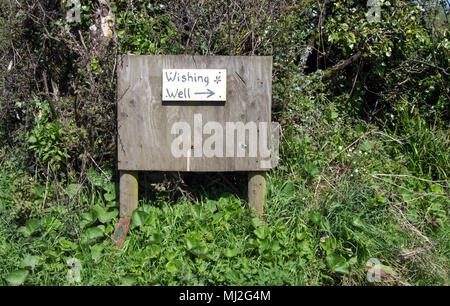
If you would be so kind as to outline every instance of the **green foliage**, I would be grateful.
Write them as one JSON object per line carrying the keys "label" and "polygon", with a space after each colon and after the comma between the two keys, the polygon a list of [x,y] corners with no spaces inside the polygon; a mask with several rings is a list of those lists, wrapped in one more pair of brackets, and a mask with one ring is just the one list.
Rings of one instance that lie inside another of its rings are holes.
{"label": "green foliage", "polygon": [[50,119],[50,112],[45,104],[35,100],[36,104],[36,108],[39,113],[38,117],[35,118],[33,125],[27,137],[27,147],[30,153],[33,154],[37,164],[43,165],[52,164],[55,169],[58,170],[64,167],[67,163],[67,158],[71,158],[66,149],[65,142],[69,141],[62,128],[60,122],[52,122]]}

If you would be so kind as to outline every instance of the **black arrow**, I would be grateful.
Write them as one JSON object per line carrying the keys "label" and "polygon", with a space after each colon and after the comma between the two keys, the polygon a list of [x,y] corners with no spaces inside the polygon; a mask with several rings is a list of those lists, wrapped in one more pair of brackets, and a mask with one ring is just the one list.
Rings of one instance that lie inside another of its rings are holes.
{"label": "black arrow", "polygon": [[194,94],[205,94],[209,95],[206,97],[208,98],[215,94],[215,92],[211,91],[213,90],[207,89],[207,92],[197,92]]}

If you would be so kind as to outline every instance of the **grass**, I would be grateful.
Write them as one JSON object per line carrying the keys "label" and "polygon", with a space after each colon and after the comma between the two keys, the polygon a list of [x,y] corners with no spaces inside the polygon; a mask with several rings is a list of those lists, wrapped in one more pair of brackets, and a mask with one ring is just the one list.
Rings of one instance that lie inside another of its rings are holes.
{"label": "grass", "polygon": [[[281,138],[280,165],[269,173],[267,179],[267,197],[264,220],[256,219],[245,200],[245,176],[225,177],[194,175],[184,181],[195,197],[172,200],[169,186],[152,174],[142,176],[139,208],[134,212],[128,237],[120,250],[111,244],[111,236],[118,219],[117,185],[112,178],[111,171],[89,169],[86,182],[75,183],[48,181],[22,166],[24,162],[5,146],[0,152],[0,285],[67,285],[71,284],[92,285],[393,285],[449,285],[448,204],[448,133],[435,127],[425,126],[419,121],[404,122],[402,130],[379,129],[362,121],[351,120],[330,107],[300,101],[295,113],[304,113],[299,123],[286,125]],[[368,282],[367,275],[370,268],[383,270],[385,274],[376,282]]]}

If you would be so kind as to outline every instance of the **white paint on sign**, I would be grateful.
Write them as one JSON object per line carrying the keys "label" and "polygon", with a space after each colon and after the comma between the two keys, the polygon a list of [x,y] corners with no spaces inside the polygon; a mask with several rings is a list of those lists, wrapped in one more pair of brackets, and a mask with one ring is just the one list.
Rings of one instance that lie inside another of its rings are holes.
{"label": "white paint on sign", "polygon": [[226,86],[227,80],[226,73],[226,69],[163,69],[162,74],[162,101],[226,101]]}

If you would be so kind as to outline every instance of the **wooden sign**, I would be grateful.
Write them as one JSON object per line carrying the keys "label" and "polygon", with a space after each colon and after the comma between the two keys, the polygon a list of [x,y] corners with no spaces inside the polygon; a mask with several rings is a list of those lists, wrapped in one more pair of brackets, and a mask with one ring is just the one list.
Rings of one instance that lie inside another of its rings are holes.
{"label": "wooden sign", "polygon": [[226,69],[163,69],[162,74],[162,101],[226,101],[226,86],[227,80]]}
{"label": "wooden sign", "polygon": [[118,169],[136,171],[263,171],[274,167],[272,144],[273,144],[271,116],[272,58],[263,56],[171,56],[149,55],[123,55],[118,70]]}

